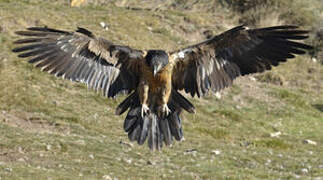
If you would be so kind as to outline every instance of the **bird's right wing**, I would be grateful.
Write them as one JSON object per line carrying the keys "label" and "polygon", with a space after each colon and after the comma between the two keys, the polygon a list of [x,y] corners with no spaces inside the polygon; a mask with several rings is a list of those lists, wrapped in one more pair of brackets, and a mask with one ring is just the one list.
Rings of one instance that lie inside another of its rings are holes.
{"label": "bird's right wing", "polygon": [[15,33],[28,38],[18,40],[13,43],[23,45],[13,49],[13,52],[21,53],[17,56],[23,58],[27,57],[32,58],[28,61],[38,67],[43,71],[46,71],[59,77],[73,81],[86,83],[88,87],[97,91],[102,91],[105,96],[112,97],[121,92],[130,92],[136,88],[139,76],[139,69],[143,59],[144,51],[136,50],[126,46],[118,46],[107,40],[95,36],[89,31],[80,27],[74,32],[70,32],[47,28],[48,27],[32,27],[24,31],[18,31]]}

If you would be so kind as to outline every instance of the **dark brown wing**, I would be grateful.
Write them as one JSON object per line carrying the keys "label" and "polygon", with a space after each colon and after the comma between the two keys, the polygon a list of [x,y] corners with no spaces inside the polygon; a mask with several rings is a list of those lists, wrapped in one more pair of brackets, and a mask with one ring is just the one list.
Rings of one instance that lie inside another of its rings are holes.
{"label": "dark brown wing", "polygon": [[280,26],[250,30],[243,26],[239,26],[232,29],[210,39],[198,44],[170,53],[171,60],[174,65],[172,80],[173,86],[176,90],[184,90],[194,96],[196,93],[198,97],[205,95],[210,89],[215,92],[231,85],[233,80],[238,76],[253,73],[260,72],[271,69],[272,66],[277,66],[280,62],[284,62],[289,58],[295,58],[294,54],[305,54],[307,50],[312,49],[312,47],[292,40],[299,40],[306,39],[308,31],[298,30],[296,26]]}
{"label": "dark brown wing", "polygon": [[105,96],[112,97],[121,92],[130,92],[136,88],[138,80],[138,67],[142,61],[144,52],[132,49],[129,47],[116,45],[102,38],[97,38],[89,31],[80,27],[74,32],[70,32],[47,28],[48,27],[32,27],[24,31],[19,31],[15,34],[28,37],[25,39],[21,39],[14,42],[16,44],[21,44],[23,45],[12,50],[14,52],[21,53],[17,56],[23,58],[27,57],[32,58],[28,61],[34,64],[42,70],[63,78],[74,81],[86,83],[88,87],[97,91],[102,91]]}

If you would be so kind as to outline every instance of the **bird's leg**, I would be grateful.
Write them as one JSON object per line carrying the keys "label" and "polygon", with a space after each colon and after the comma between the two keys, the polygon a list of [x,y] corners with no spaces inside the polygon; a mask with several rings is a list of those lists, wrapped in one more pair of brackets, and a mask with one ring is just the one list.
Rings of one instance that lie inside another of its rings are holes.
{"label": "bird's leg", "polygon": [[141,116],[144,117],[144,115],[149,114],[150,110],[148,104],[148,99],[149,87],[147,82],[145,81],[141,81],[138,87],[139,96],[141,104]]}
{"label": "bird's leg", "polygon": [[159,104],[157,111],[157,115],[160,117],[164,118],[168,116],[171,112],[171,111],[168,106],[167,104],[168,102],[171,91],[170,86],[168,86],[166,85],[161,91],[161,95],[160,100],[158,104]]}

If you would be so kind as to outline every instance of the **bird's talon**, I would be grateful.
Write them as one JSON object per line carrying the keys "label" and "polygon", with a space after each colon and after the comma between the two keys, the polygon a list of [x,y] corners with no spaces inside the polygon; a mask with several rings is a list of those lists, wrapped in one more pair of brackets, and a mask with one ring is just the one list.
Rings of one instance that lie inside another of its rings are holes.
{"label": "bird's talon", "polygon": [[144,115],[149,114],[150,109],[149,108],[146,104],[143,104],[141,108],[141,116],[144,117]]}
{"label": "bird's talon", "polygon": [[161,106],[159,112],[158,111],[158,116],[163,117],[167,117],[171,112],[172,111],[168,108],[167,104],[165,104]]}

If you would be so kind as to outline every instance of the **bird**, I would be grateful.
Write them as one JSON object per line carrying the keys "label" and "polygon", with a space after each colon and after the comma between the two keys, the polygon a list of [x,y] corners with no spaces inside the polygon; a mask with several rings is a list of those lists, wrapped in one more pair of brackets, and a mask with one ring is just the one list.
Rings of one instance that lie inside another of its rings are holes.
{"label": "bird", "polygon": [[196,113],[195,107],[182,93],[200,98],[217,92],[232,85],[233,81],[240,76],[263,72],[299,55],[305,54],[314,47],[299,41],[308,38],[309,31],[300,29],[297,25],[282,25],[250,29],[245,25],[240,25],[196,44],[168,52],[160,49],[140,50],[124,45],[119,45],[111,41],[95,35],[87,29],[79,27],[74,31],[67,31],[44,27],[30,27],[24,30],[14,32],[20,36],[24,36],[13,42],[16,46],[12,51],[18,54],[19,58],[28,58],[28,62],[33,64],[41,70],[62,78],[77,82],[84,83],[91,89],[97,92],[101,92],[104,97],[113,98],[121,94],[128,95],[116,108],[115,114],[120,115],[128,111],[123,125],[130,141],[136,141],[140,146],[147,141],[148,147],[152,150],[160,150],[164,145],[171,146],[175,140],[179,141],[183,140],[183,131],[181,114],[184,110],[190,113]]}

